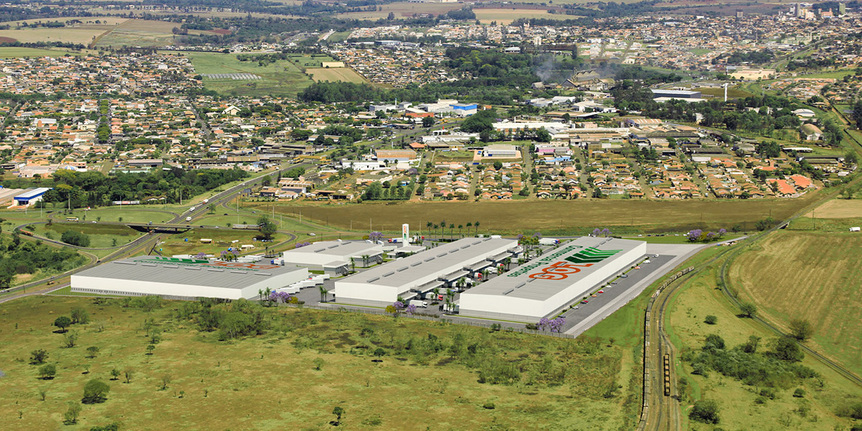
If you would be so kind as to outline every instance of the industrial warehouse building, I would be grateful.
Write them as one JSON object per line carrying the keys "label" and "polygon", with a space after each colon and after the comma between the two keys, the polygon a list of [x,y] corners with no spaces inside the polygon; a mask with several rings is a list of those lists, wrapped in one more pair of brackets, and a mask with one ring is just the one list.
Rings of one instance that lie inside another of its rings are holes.
{"label": "industrial warehouse building", "polygon": [[260,290],[281,288],[308,278],[308,270],[305,268],[258,263],[248,263],[213,261],[197,259],[160,257],[156,256],[143,256],[130,259],[109,262],[71,276],[71,291],[84,293],[135,296],[155,295],[170,299],[218,298],[235,300],[242,298],[249,299],[257,297]]}
{"label": "industrial warehouse building", "polygon": [[535,322],[544,317],[550,317],[572,303],[576,302],[642,259],[646,253],[646,242],[606,238],[583,237],[562,245],[557,249],[460,294],[460,314],[464,316],[489,318],[529,322]]}
{"label": "industrial warehouse building", "polygon": [[349,242],[340,241],[333,241],[317,242],[307,246],[297,248],[283,252],[283,258],[286,265],[304,266],[311,270],[324,271],[330,274],[345,274],[349,271],[352,263],[358,267],[365,267],[382,262],[383,245],[363,241]]}
{"label": "industrial warehouse building", "polygon": [[500,262],[518,251],[518,240],[497,238],[465,238],[379,266],[335,282],[336,302],[360,305],[382,305],[394,303],[398,297],[408,300],[437,288],[446,286],[471,273],[476,272]]}

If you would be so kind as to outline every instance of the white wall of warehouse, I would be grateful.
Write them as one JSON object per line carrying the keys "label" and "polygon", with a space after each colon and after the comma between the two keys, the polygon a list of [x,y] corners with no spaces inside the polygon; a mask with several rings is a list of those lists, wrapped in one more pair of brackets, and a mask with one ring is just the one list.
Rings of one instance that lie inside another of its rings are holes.
{"label": "white wall of warehouse", "polygon": [[259,290],[264,290],[268,287],[273,290],[283,287],[308,278],[308,270],[303,268],[289,273],[270,276],[257,276],[249,275],[249,282],[260,279],[242,288],[230,288],[159,282],[76,275],[71,276],[71,287],[74,292],[76,288],[93,289],[130,295],[147,295],[220,298],[225,299],[256,298]]}

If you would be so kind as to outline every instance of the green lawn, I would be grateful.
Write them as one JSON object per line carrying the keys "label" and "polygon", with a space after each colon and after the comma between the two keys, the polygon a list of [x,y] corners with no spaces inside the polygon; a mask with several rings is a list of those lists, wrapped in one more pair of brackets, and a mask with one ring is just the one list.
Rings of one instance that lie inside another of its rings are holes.
{"label": "green lawn", "polygon": [[236,54],[208,53],[185,53],[190,59],[198,74],[216,74],[249,73],[261,76],[261,80],[241,80],[204,78],[204,86],[223,94],[244,96],[281,95],[293,96],[313,82],[291,62],[285,60],[261,66],[255,61],[239,61]]}
{"label": "green lawn", "polygon": [[14,47],[0,47],[0,58],[34,57],[57,57],[64,56],[68,54],[79,56],[83,54],[80,52],[76,52],[59,49],[46,49],[36,48]]}

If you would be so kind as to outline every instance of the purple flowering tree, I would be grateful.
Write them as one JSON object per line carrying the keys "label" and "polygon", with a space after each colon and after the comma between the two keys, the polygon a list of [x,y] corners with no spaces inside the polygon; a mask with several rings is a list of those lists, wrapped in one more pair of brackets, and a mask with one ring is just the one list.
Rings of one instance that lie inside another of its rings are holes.
{"label": "purple flowering tree", "polygon": [[404,303],[400,301],[397,301],[393,303],[393,307],[394,307],[396,311],[401,311],[405,308],[405,304]]}
{"label": "purple flowering tree", "polygon": [[600,236],[602,231],[598,228],[595,228],[592,232],[591,236],[596,237]]}
{"label": "purple flowering tree", "polygon": [[537,325],[538,329],[543,331],[548,328],[550,327],[550,320],[546,318],[541,318]]}
{"label": "purple flowering tree", "polygon": [[601,235],[604,237],[609,237],[611,236],[611,232],[610,229],[606,228],[605,228],[601,230]]}
{"label": "purple flowering tree", "polygon": [[299,248],[307,246],[312,244],[309,242],[300,242],[302,243],[297,243],[295,244],[295,248]]}
{"label": "purple flowering tree", "polygon": [[278,304],[279,303],[284,303],[286,304],[290,302],[292,297],[289,293],[282,291],[275,291],[270,293],[269,300],[274,303]]}
{"label": "purple flowering tree", "polygon": [[383,234],[378,231],[374,231],[369,234],[369,240],[376,243],[377,241],[381,241],[383,238]]}
{"label": "purple flowering tree", "polygon": [[708,232],[706,236],[706,240],[709,241],[711,241],[715,239],[715,238],[719,235],[714,232]]}
{"label": "purple flowering tree", "polygon": [[722,228],[720,230],[719,228],[718,234],[719,238],[723,237],[726,233],[726,229]]}
{"label": "purple flowering tree", "polygon": [[206,258],[206,254],[202,252],[200,252],[196,254],[196,258],[199,259],[204,259]]}
{"label": "purple flowering tree", "polygon": [[562,329],[565,324],[565,318],[563,317],[559,317],[549,321],[550,332],[553,332],[560,333]]}
{"label": "purple flowering tree", "polygon": [[693,242],[698,241],[703,233],[704,232],[700,229],[692,229],[687,235],[689,241]]}
{"label": "purple flowering tree", "polygon": [[416,311],[417,307],[415,305],[411,304],[405,308],[405,312],[408,314],[413,315]]}

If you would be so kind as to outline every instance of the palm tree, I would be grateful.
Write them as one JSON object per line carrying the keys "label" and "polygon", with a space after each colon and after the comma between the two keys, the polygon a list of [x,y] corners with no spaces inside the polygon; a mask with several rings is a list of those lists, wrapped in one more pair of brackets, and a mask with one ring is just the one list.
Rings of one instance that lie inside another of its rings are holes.
{"label": "palm tree", "polygon": [[350,258],[351,269],[354,273],[355,271],[355,258],[353,257]]}
{"label": "palm tree", "polygon": [[451,223],[449,227],[450,229],[450,236],[454,230],[455,226],[453,222],[452,225]]}
{"label": "palm tree", "polygon": [[429,222],[426,223],[426,228],[428,228],[428,230],[432,230],[431,229],[433,225],[433,223],[429,221]]}
{"label": "palm tree", "polygon": [[469,232],[469,230],[473,225],[473,223],[472,222],[468,222],[466,225],[466,226],[468,230]]}
{"label": "palm tree", "polygon": [[319,302],[326,302],[328,291],[323,285],[319,286],[318,285],[321,297],[321,301]]}
{"label": "palm tree", "polygon": [[444,234],[446,225],[446,221],[444,220],[440,222],[441,230],[441,235],[440,233],[441,239]]}
{"label": "palm tree", "polygon": [[458,226],[459,232],[459,236],[463,238],[462,229],[463,231],[463,225],[459,224]]}
{"label": "palm tree", "polygon": [[436,231],[438,227],[438,225],[436,224],[433,225],[433,230]]}
{"label": "palm tree", "polygon": [[459,289],[463,289],[466,284],[466,280],[464,278],[460,278],[456,283],[456,285]]}
{"label": "palm tree", "polygon": [[473,225],[475,229],[475,233],[479,232],[478,231],[478,227],[480,226],[480,222],[478,221],[476,221]]}
{"label": "palm tree", "polygon": [[511,263],[511,257],[506,257],[503,262],[506,266],[506,270],[508,271]]}

